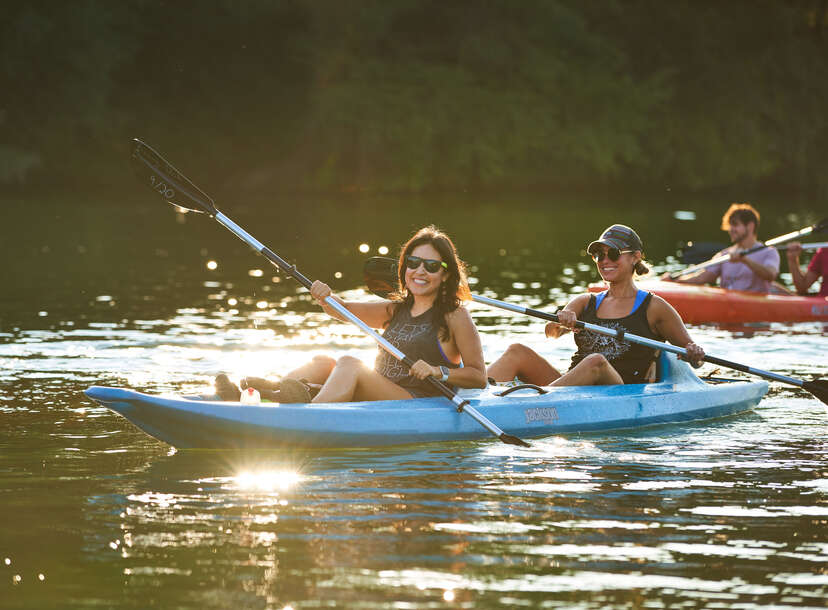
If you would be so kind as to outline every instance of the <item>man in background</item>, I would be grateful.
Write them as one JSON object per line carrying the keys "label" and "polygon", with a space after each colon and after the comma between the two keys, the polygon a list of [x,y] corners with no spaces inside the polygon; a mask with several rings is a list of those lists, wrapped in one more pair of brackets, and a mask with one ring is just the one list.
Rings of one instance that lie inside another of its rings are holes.
{"label": "man in background", "polygon": [[722,218],[722,230],[728,231],[732,245],[718,253],[713,257],[729,256],[729,260],[709,266],[694,275],[674,280],[679,283],[692,284],[712,284],[719,280],[722,288],[763,293],[773,292],[773,282],[779,272],[780,257],[775,247],[763,248],[749,254],[742,254],[743,251],[762,245],[757,236],[760,217],[759,212],[748,203],[732,203]]}

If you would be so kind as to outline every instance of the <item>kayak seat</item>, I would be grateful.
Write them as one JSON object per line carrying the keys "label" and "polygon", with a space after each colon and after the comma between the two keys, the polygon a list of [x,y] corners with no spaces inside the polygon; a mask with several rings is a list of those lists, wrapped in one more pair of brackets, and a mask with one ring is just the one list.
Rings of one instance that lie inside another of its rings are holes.
{"label": "kayak seat", "polygon": [[655,383],[660,382],[664,380],[665,373],[668,370],[669,364],[667,360],[667,352],[662,350],[658,350],[658,355],[655,361]]}
{"label": "kayak seat", "polygon": [[656,383],[666,382],[675,383],[681,383],[704,384],[690,364],[683,360],[679,359],[677,355],[671,352],[661,349],[661,353],[656,362]]}
{"label": "kayak seat", "polygon": [[[655,381],[652,383],[659,383],[664,381],[671,376],[671,370],[677,367],[687,369],[689,372],[693,370],[688,363],[680,359],[674,354],[665,350],[657,350],[658,354],[655,363]],[[692,376],[696,376],[693,372]]]}

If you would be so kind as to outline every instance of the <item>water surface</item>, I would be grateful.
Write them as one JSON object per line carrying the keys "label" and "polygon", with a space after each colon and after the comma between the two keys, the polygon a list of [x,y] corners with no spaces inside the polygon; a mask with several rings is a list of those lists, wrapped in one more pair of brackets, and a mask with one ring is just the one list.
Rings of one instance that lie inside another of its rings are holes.
{"label": "water surface", "polygon": [[[296,286],[221,227],[204,217],[178,215],[150,198],[133,201],[11,201],[2,250],[8,272],[0,308],[0,606],[12,608],[78,607],[281,608],[570,607],[593,608],[672,607],[697,608],[824,607],[828,585],[828,479],[825,405],[805,392],[777,384],[752,414],[707,422],[614,433],[538,439],[526,450],[490,441],[330,451],[178,452],[82,396],[87,385],[116,385],[152,392],[202,392],[219,370],[237,376],[276,374],[317,353],[353,354],[372,362],[376,347],[356,329],[327,319]],[[713,238],[722,206],[696,201],[573,202],[520,196],[484,198],[385,198],[228,204],[224,212],[310,277],[320,277],[351,298],[363,298],[361,262],[383,245],[393,249],[418,227],[433,221],[451,232],[470,267],[477,292],[539,308],[562,304],[596,277],[580,250],[606,226],[622,219],[638,229],[658,270],[671,267],[679,240]],[[825,375],[825,327],[817,323],[728,329],[692,327],[693,337],[713,355],[798,377]],[[542,322],[471,306],[489,361],[519,339],[564,368],[574,348],[571,338],[544,340]],[[769,205],[762,222],[766,238],[818,219],[813,208]],[[696,222],[675,220],[675,209],[697,210]]]}

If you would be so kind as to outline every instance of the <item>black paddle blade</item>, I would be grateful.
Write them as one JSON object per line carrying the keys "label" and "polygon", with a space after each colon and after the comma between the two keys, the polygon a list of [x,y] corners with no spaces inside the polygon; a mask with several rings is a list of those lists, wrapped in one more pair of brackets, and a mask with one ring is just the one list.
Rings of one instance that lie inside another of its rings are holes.
{"label": "black paddle blade", "polygon": [[828,380],[820,379],[809,381],[802,383],[802,387],[810,392],[825,404],[828,405]]}
{"label": "black paddle blade", "polygon": [[204,213],[214,216],[218,211],[213,200],[160,155],[148,145],[137,139],[133,139],[132,158],[131,156],[132,167],[139,179],[167,201],[177,206],[193,212]]}
{"label": "black paddle blade", "polygon": [[828,231],[828,218],[825,218],[820,221],[814,224],[814,232],[818,233]]}
{"label": "black paddle blade", "polygon": [[395,291],[398,283],[397,268],[397,260],[385,257],[371,257],[364,262],[364,278],[366,285],[370,292],[383,298],[387,298],[388,294]]}
{"label": "black paddle blade", "polygon": [[500,440],[505,443],[523,447],[531,447],[530,444],[515,436],[505,433],[504,433],[499,436]]}
{"label": "black paddle blade", "polygon": [[394,286],[383,280],[366,276],[365,281],[367,289],[373,294],[382,298],[387,299],[390,294],[394,292]]}

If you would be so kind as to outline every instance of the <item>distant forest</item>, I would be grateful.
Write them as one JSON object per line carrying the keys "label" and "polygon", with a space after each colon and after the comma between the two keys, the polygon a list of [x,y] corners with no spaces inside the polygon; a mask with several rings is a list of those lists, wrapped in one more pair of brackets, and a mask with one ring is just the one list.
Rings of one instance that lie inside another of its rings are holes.
{"label": "distant forest", "polygon": [[4,0],[0,25],[0,181],[3,190],[118,187],[125,177],[130,138],[141,137],[209,186],[244,191],[416,191],[474,189],[635,188],[650,184],[693,191],[744,184],[828,195],[828,0],[119,0]]}

